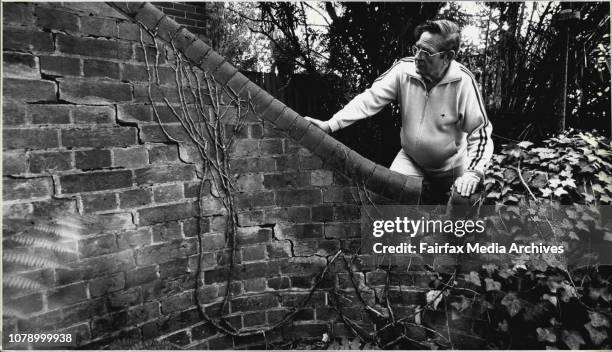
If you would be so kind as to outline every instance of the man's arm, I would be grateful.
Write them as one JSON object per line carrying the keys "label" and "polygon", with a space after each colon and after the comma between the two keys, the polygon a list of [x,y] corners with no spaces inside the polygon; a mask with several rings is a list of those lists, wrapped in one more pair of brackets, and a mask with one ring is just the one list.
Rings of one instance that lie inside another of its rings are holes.
{"label": "man's arm", "polygon": [[484,103],[473,77],[470,74],[470,80],[465,87],[466,91],[465,107],[463,107],[464,114],[462,124],[462,130],[468,133],[467,138],[467,159],[465,167],[466,173],[456,181],[455,185],[459,193],[465,196],[471,195],[475,190],[478,183],[484,179],[484,173],[491,159],[493,152],[493,143],[491,138],[492,126],[486,114]]}
{"label": "man's arm", "polygon": [[371,87],[355,97],[339,111],[328,121],[321,121],[306,117],[310,121],[327,132],[333,132],[348,126],[359,120],[366,118],[375,114],[381,110],[392,101],[396,100],[400,76],[403,68],[402,61],[398,61],[388,70],[375,80]]}

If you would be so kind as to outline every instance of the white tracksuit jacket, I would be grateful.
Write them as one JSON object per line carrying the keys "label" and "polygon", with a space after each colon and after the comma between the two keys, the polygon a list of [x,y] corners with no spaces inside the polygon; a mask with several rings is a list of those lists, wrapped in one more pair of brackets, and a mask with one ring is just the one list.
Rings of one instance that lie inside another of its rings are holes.
{"label": "white tracksuit jacket", "polygon": [[492,156],[493,146],[491,138],[492,126],[487,117],[482,99],[475,79],[469,70],[459,63],[453,60],[443,79],[428,92],[421,76],[417,74],[413,57],[408,57],[398,61],[375,81],[370,88],[359,94],[329,120],[332,132],[345,127],[359,120],[375,114],[392,101],[399,102],[402,120],[401,143],[403,151],[427,171],[447,171],[463,164],[466,171],[474,171],[482,176]]}

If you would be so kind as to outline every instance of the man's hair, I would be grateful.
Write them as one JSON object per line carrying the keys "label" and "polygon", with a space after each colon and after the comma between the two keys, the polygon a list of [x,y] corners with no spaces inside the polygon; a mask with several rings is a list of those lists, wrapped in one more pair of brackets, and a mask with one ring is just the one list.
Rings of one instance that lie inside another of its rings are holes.
{"label": "man's hair", "polygon": [[445,38],[442,50],[454,50],[457,55],[461,41],[461,32],[459,26],[450,20],[437,20],[433,21],[429,20],[419,25],[415,28],[415,36],[417,41],[424,32],[428,32],[434,34],[440,34]]}

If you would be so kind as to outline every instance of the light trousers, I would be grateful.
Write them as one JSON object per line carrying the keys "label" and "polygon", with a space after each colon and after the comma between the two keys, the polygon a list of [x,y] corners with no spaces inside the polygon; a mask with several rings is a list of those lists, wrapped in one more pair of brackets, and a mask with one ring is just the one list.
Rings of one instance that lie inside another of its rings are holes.
{"label": "light trousers", "polygon": [[390,167],[391,170],[410,176],[417,177],[422,179],[422,187],[420,204],[446,204],[449,198],[450,192],[455,180],[463,174],[465,170],[463,164],[446,171],[428,171],[419,166],[410,156],[405,153],[401,148]]}

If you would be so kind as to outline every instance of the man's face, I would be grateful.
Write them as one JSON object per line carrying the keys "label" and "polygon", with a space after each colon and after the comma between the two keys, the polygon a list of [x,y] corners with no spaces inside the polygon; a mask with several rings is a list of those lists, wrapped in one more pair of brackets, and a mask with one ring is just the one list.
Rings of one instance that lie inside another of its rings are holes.
{"label": "man's face", "polygon": [[[417,73],[429,80],[440,79],[444,73],[446,66],[450,60],[448,60],[448,53],[445,53],[428,57],[425,53],[421,52],[415,58]],[[444,37],[439,34],[433,34],[429,32],[423,32],[415,45],[419,48],[427,51],[432,54],[440,52],[444,42]]]}

